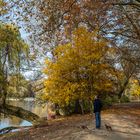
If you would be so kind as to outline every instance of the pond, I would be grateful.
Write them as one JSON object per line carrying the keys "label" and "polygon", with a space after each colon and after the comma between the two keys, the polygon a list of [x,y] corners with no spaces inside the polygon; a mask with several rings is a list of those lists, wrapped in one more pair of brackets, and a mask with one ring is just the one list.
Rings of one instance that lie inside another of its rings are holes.
{"label": "pond", "polygon": [[[40,105],[36,103],[35,102],[33,99],[34,98],[27,98],[29,99],[21,100],[8,100],[8,103],[12,105],[21,107],[34,113],[40,116],[41,117],[47,117],[47,104],[41,105]],[[3,114],[1,114],[0,117],[0,129],[11,126],[29,126],[33,125],[31,123],[27,121],[14,116],[7,116]]]}

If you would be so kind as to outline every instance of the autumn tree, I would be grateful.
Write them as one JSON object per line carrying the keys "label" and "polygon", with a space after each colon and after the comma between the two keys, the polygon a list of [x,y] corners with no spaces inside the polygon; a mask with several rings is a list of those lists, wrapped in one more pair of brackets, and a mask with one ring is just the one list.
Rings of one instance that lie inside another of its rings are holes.
{"label": "autumn tree", "polygon": [[9,105],[6,104],[6,99],[8,92],[9,85],[9,81],[10,75],[14,74],[12,73],[17,73],[17,76],[20,72],[20,70],[22,62],[27,58],[28,50],[29,49],[27,44],[23,41],[19,32],[18,28],[10,24],[5,24],[1,23],[0,26],[0,112],[6,114],[14,115],[22,118],[31,121],[35,122],[38,118],[38,116],[30,112],[18,107],[16,107]]}
{"label": "autumn tree", "polygon": [[[95,0],[60,0],[62,1],[54,0],[48,0],[36,1],[32,0],[28,1],[20,1],[16,0],[14,1],[10,0],[6,6],[14,12],[13,17],[15,19],[14,22],[20,26],[25,28],[26,31],[30,34],[29,36],[33,46],[40,45],[41,47],[35,50],[35,55],[38,49],[42,49],[45,55],[47,51],[51,51],[53,55],[53,48],[59,44],[64,44],[70,41],[72,37],[72,31],[78,27],[82,25],[86,26],[89,31],[98,30],[98,34],[99,34],[105,38],[109,39],[113,46],[116,46],[117,51],[120,53],[120,57],[118,60],[118,64],[122,66],[120,68],[124,70],[125,80],[127,82],[122,82],[121,87],[119,92],[120,98],[128,83],[130,77],[138,75],[139,63],[138,64],[139,58],[139,18],[137,18],[139,15],[140,0],[127,0],[129,1],[121,0],[109,0],[107,1],[103,0],[99,1]],[[125,74],[129,64],[130,68],[132,64],[135,69],[131,69]],[[6,21],[9,15],[4,17]]]}
{"label": "autumn tree", "polygon": [[[6,89],[5,89],[8,83],[8,78],[9,74],[13,72],[13,71],[17,71],[18,72],[20,68],[21,60],[23,57],[27,55],[28,51],[28,47],[23,41],[20,37],[20,33],[19,33],[17,28],[11,25],[6,24],[8,25],[1,24],[0,27],[0,33],[1,31],[0,39],[1,43],[0,44],[0,50],[1,54],[0,56],[1,60],[0,62],[1,70],[0,68],[1,74],[1,84],[3,80],[3,84],[1,88],[1,92],[4,96],[2,97],[6,98]],[[4,99],[2,103],[3,105],[4,101]]]}
{"label": "autumn tree", "polygon": [[[30,39],[35,46],[36,43],[44,47],[46,43],[47,47],[48,48],[43,48],[47,51],[49,50],[49,46],[52,47],[61,42],[66,42],[65,35],[67,39],[71,37],[73,29],[77,28],[81,25],[85,25],[90,30],[98,29],[99,34],[109,39],[119,47],[119,40],[123,40],[123,45],[127,43],[129,46],[137,44],[138,46],[139,38],[139,24],[138,20],[140,3],[139,0],[127,0],[129,1],[121,0],[109,0],[107,1],[103,0],[99,1],[93,0],[63,0],[59,1],[55,0],[48,0],[36,1],[32,0],[28,1],[9,0],[6,7],[12,10],[5,16],[5,20],[8,18],[11,11],[14,13],[14,23],[23,28],[30,34]],[[9,20],[13,20],[10,17]]]}
{"label": "autumn tree", "polygon": [[113,0],[115,1],[110,0],[106,1],[102,0],[101,1],[91,0],[63,0],[59,1],[55,0],[51,0],[33,1],[35,0],[27,1],[17,1],[19,0],[14,1],[10,0],[7,6],[10,9],[15,13],[13,18],[15,19],[16,24],[26,29],[26,31],[31,33],[32,39],[38,41],[38,45],[39,44],[43,45],[47,39],[47,43],[52,42],[51,46],[56,42],[64,37],[64,34],[67,34],[71,36],[72,30],[76,28],[80,25],[86,25],[89,29],[93,30],[98,28],[99,32],[103,35],[113,40],[119,37],[126,37],[130,39],[134,38],[138,38],[139,27],[138,18],[136,18],[139,13],[139,0],[132,0],[128,1],[122,0]]}
{"label": "autumn tree", "polygon": [[[28,1],[17,1],[19,0],[14,1],[10,0],[7,6],[7,7],[12,10],[6,15],[4,19],[6,20],[9,16],[10,12],[14,13],[13,19],[14,17],[14,23],[23,28],[30,34],[31,40],[34,45],[37,43],[37,44],[42,46],[43,48],[45,44],[49,47],[54,46],[60,42],[65,42],[64,35],[67,39],[71,37],[72,30],[80,26],[81,25],[85,25],[91,30],[98,29],[98,32],[102,33],[104,35],[106,31],[108,31],[113,28],[119,24],[114,17],[116,16],[116,12],[113,8],[112,3],[104,1],[88,0],[64,0],[60,1],[54,0],[48,0],[36,1],[32,0]],[[9,21],[12,21],[12,18],[9,18]]]}
{"label": "autumn tree", "polygon": [[45,80],[46,94],[42,96],[48,100],[58,104],[61,106],[65,106],[76,100],[81,100],[88,101],[93,100],[94,96],[98,94],[104,94],[109,93],[114,90],[113,89],[113,84],[112,80],[113,68],[108,64],[106,60],[109,55],[110,50],[109,47],[109,43],[106,39],[102,38],[98,39],[98,32],[89,32],[83,27],[79,27],[73,34],[72,43],[70,43],[63,45],[58,46],[54,51],[54,54],[55,58],[53,59],[47,59],[46,62],[46,68],[44,71],[48,77],[46,81]]}
{"label": "autumn tree", "polygon": [[122,22],[123,22],[123,29],[119,31],[116,31],[113,33],[117,34],[122,41],[119,42],[118,49],[120,49],[121,56],[119,57],[121,58],[120,60],[121,68],[123,69],[125,77],[122,83],[124,83],[121,85],[123,85],[120,91],[119,96],[121,97],[128,85],[131,78],[137,77],[139,80],[139,67],[140,69],[139,56],[140,51],[139,47],[140,43],[139,32],[139,25],[138,18],[137,18],[139,14],[140,1],[134,0],[130,1],[123,1],[114,3],[114,6],[118,9],[118,13],[119,17],[118,19]]}
{"label": "autumn tree", "polygon": [[140,99],[140,86],[138,80],[134,79],[131,79],[131,83],[130,81],[131,84],[129,88],[130,88],[129,92],[129,96],[133,96],[137,98],[135,99]]}

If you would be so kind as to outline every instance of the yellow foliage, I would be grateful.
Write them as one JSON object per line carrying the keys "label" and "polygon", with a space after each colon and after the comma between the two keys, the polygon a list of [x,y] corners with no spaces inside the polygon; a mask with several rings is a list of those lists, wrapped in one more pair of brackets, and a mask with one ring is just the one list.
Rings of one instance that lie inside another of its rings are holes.
{"label": "yellow foliage", "polygon": [[140,86],[138,82],[138,80],[134,79],[131,81],[130,92],[130,94],[135,96],[139,96],[140,98]]}
{"label": "yellow foliage", "polygon": [[46,66],[44,72],[48,77],[44,84],[45,84],[46,89],[46,93],[47,93],[44,98],[58,104],[63,105],[67,105],[72,101],[78,99],[93,99],[93,98],[97,93],[105,91],[110,91],[112,88],[112,82],[107,77],[108,75],[106,74],[110,68],[108,64],[104,62],[105,57],[108,52],[108,43],[104,38],[100,39],[98,37],[96,32],[89,32],[84,28],[82,27],[77,29],[77,30],[73,32],[73,36],[72,43],[71,43],[64,45],[58,46],[54,51],[54,60],[48,59],[47,58],[45,62]]}
{"label": "yellow foliage", "polygon": [[0,15],[6,14],[7,12],[7,7],[6,9],[7,4],[4,0],[0,0]]}

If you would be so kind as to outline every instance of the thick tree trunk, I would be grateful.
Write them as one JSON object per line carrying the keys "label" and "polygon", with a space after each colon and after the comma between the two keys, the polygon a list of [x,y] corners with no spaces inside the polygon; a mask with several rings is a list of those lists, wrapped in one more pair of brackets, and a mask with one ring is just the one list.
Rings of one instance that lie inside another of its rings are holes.
{"label": "thick tree trunk", "polygon": [[0,108],[0,113],[6,114],[9,115],[14,115],[15,116],[23,119],[33,123],[33,124],[37,123],[38,119],[39,121],[39,116],[38,116],[35,114],[29,111],[23,109],[23,108],[10,105],[4,104],[6,105],[1,105]]}
{"label": "thick tree trunk", "polygon": [[118,94],[118,97],[120,100],[129,82],[129,79],[127,79],[124,84],[122,88],[121,89]]}

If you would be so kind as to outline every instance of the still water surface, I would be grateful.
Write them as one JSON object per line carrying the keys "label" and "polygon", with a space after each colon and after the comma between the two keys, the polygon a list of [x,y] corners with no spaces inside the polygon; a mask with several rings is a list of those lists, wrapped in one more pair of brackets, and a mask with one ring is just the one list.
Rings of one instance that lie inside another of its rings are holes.
{"label": "still water surface", "polygon": [[[21,107],[34,113],[41,117],[47,117],[47,106],[46,104],[42,105],[40,105],[36,104],[33,100],[25,100],[27,101],[23,100],[22,101],[16,100],[10,100],[7,102],[12,105]],[[3,114],[1,114],[0,117],[0,129],[11,126],[28,126],[32,125],[31,123],[27,121],[14,116],[6,116]]]}

